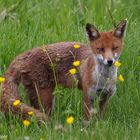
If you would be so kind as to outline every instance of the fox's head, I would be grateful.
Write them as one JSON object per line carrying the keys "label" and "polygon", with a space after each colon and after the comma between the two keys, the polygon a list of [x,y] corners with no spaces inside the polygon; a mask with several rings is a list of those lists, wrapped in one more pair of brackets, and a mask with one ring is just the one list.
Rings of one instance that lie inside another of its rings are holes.
{"label": "fox's head", "polygon": [[94,25],[88,24],[86,25],[86,29],[87,33],[90,43],[91,48],[94,54],[97,61],[97,62],[102,63],[105,65],[111,66],[119,57],[123,46],[123,40],[125,29],[126,31],[127,20],[122,20],[117,26],[114,31],[105,32],[101,32],[101,34]]}

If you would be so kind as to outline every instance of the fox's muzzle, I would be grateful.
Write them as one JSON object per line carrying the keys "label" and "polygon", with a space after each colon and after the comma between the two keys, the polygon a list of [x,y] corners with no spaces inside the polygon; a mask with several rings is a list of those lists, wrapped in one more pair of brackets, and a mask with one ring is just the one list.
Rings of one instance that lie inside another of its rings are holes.
{"label": "fox's muzzle", "polygon": [[112,66],[113,62],[113,60],[107,60],[107,62],[108,66]]}

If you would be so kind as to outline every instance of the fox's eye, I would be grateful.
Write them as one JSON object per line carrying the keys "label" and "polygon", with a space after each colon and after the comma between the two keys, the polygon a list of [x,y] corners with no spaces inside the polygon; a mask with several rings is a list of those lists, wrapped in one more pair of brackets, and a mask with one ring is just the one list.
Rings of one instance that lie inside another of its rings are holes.
{"label": "fox's eye", "polygon": [[97,48],[97,51],[102,52],[106,51],[105,50],[104,48]]}
{"label": "fox's eye", "polygon": [[111,49],[114,51],[118,49],[118,46],[114,47]]}

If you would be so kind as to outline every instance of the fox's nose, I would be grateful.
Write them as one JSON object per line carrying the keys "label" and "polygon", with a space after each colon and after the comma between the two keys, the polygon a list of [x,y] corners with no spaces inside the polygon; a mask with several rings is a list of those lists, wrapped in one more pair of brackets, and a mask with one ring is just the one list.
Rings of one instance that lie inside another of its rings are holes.
{"label": "fox's nose", "polygon": [[111,66],[113,64],[113,60],[107,60],[108,65]]}

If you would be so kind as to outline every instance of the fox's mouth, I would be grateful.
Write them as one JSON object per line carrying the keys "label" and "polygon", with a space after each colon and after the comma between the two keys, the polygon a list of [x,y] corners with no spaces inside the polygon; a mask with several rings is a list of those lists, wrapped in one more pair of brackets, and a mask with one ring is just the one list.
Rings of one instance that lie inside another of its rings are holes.
{"label": "fox's mouth", "polygon": [[109,67],[113,65],[111,64],[107,64]]}

